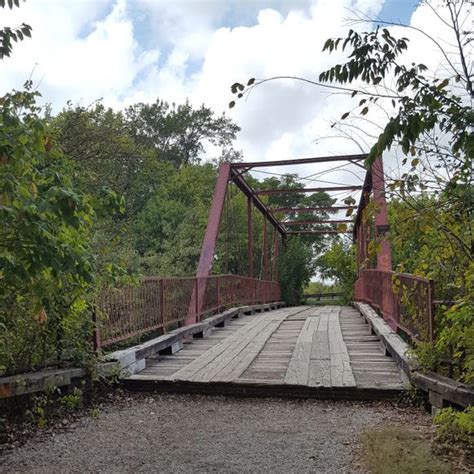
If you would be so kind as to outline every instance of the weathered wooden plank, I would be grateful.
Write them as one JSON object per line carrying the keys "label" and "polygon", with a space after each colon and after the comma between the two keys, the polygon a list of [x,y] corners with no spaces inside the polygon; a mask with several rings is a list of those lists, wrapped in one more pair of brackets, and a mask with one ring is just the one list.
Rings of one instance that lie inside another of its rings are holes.
{"label": "weathered wooden plank", "polygon": [[313,338],[313,343],[311,353],[311,358],[308,382],[308,385],[318,387],[318,386],[327,387],[331,387],[331,375],[330,358],[328,333],[329,313],[327,312],[323,312],[320,317],[318,326]]}
{"label": "weathered wooden plank", "polygon": [[219,380],[220,374],[227,380],[233,380],[242,374],[258,353],[273,332],[288,315],[294,313],[295,309],[290,308],[259,316],[227,338],[212,348],[182,369],[174,374],[172,378],[178,380],[206,381]]}
{"label": "weathered wooden plank", "polygon": [[221,353],[219,357],[214,360],[191,378],[191,380],[200,381],[219,381],[221,376],[227,381],[231,381],[235,378],[231,375],[232,370],[238,362],[246,348],[251,348],[259,334],[263,332],[272,323],[262,316],[260,324],[256,326],[246,333],[237,339],[230,341],[225,350]]}
{"label": "weathered wooden plank", "polygon": [[247,326],[238,330],[234,335],[230,336],[207,351],[180,371],[179,371],[172,377],[177,380],[203,380],[211,373],[210,371],[212,362],[225,353],[229,346],[235,343],[238,344],[242,344],[246,342],[258,331],[268,324],[268,321],[263,317],[258,317]]}
{"label": "weathered wooden plank", "polygon": [[346,345],[345,345],[342,334],[339,319],[339,310],[336,309],[331,311],[329,315],[328,326],[329,349],[330,357],[330,362],[331,384],[334,387],[355,387],[356,384],[350,363],[350,360]]}
{"label": "weathered wooden plank", "polygon": [[308,383],[309,370],[313,340],[313,336],[318,326],[319,321],[319,317],[307,317],[297,341],[289,364],[284,383],[286,384],[299,385],[307,385]]}
{"label": "weathered wooden plank", "polygon": [[287,315],[278,320],[271,321],[259,335],[255,338],[232,360],[224,368],[211,379],[217,381],[230,381],[235,380],[240,377],[255,359],[263,348],[267,341],[278,328]]}

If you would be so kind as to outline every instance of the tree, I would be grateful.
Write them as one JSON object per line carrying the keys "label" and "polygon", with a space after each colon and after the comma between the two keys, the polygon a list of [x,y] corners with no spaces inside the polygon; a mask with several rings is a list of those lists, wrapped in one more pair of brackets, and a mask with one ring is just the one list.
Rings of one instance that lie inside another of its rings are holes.
{"label": "tree", "polygon": [[65,154],[72,159],[76,166],[75,178],[78,185],[86,192],[95,195],[104,185],[124,198],[127,204],[127,211],[134,211],[140,205],[135,201],[139,200],[135,192],[136,184],[149,158],[149,154],[136,144],[132,136],[128,133],[123,115],[109,108],[105,108],[102,103],[97,102],[89,107],[74,106],[69,105],[57,116],[51,119],[51,123],[56,131],[58,139]]}
{"label": "tree", "polygon": [[232,142],[236,137],[236,133],[241,129],[224,115],[215,119],[213,111],[203,105],[198,109],[194,109],[187,100],[185,104],[170,106],[167,102],[157,99],[154,103],[150,104],[139,103],[129,107],[124,111],[128,129],[139,145],[154,150],[158,159],[171,162],[178,168],[184,165],[197,163],[204,150],[204,143],[207,141],[212,144],[223,148],[231,146]]}
{"label": "tree", "polygon": [[77,360],[89,357],[88,336],[91,328],[90,307],[94,286],[98,284],[96,263],[90,247],[90,238],[96,218],[112,209],[119,210],[121,205],[114,194],[104,189],[101,201],[94,199],[74,187],[70,164],[54,141],[51,131],[40,115],[41,109],[35,104],[38,93],[30,92],[31,83],[26,83],[26,91],[7,94],[1,98],[0,113],[0,242],[0,372],[13,372],[71,358]]}
{"label": "tree", "polygon": [[353,297],[353,287],[357,277],[354,249],[353,246],[343,241],[335,241],[331,246],[322,256],[317,259],[317,267],[323,279],[330,279],[335,280],[336,284],[340,287],[343,294],[343,300],[347,302],[351,301]]}

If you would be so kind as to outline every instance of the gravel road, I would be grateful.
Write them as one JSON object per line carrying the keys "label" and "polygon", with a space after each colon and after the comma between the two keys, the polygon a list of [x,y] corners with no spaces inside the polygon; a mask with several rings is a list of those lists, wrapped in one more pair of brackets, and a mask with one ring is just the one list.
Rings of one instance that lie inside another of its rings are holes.
{"label": "gravel road", "polygon": [[106,406],[97,417],[84,416],[64,430],[34,437],[25,444],[4,453],[0,462],[0,473],[22,472],[66,473],[85,472],[120,473],[124,472],[221,473],[290,473],[327,473],[360,472],[359,468],[353,461],[357,446],[358,435],[369,427],[386,423],[401,423],[418,418],[424,423],[427,418],[417,410],[398,407],[387,403],[361,403],[267,399],[240,399],[186,395],[128,395],[120,403]]}

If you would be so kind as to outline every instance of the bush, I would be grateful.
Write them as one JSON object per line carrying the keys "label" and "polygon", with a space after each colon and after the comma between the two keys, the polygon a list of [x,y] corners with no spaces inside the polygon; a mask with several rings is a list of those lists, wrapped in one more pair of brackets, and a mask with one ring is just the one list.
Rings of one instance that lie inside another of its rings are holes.
{"label": "bush", "polygon": [[438,439],[442,442],[451,442],[464,444],[470,449],[474,450],[474,407],[470,406],[463,411],[458,411],[451,408],[446,408],[439,411],[434,420],[437,427],[437,433]]}
{"label": "bush", "polygon": [[104,190],[105,200],[100,202],[77,190],[73,184],[71,168],[68,161],[54,141],[53,134],[45,120],[40,117],[41,110],[36,106],[37,93],[29,92],[30,83],[25,91],[8,94],[0,99],[0,219],[2,223],[0,233],[0,373],[13,373],[38,367],[54,362],[61,363],[67,359],[83,362],[89,355],[90,308],[94,285],[97,285],[95,260],[89,247],[90,236],[98,213],[119,208],[119,202],[114,194]]}

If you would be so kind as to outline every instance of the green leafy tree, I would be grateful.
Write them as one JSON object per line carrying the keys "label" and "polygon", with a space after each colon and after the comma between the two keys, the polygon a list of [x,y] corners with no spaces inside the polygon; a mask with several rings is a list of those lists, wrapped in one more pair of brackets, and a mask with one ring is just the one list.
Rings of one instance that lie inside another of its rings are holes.
{"label": "green leafy tree", "polygon": [[315,271],[315,265],[312,250],[310,246],[304,244],[299,237],[291,237],[288,241],[282,255],[279,260],[279,276],[283,299],[289,304],[295,305],[300,303],[303,292]]}
{"label": "green leafy tree", "polygon": [[208,142],[222,148],[230,148],[240,128],[224,115],[215,119],[213,111],[203,105],[198,109],[194,109],[188,102],[184,104],[170,106],[167,102],[157,99],[153,104],[138,103],[125,110],[125,115],[128,129],[139,145],[155,150],[158,159],[171,162],[178,168],[184,165],[197,163],[204,150],[204,144]]}
{"label": "green leafy tree", "polygon": [[326,279],[334,280],[341,290],[343,294],[343,298],[345,302],[351,301],[353,297],[353,287],[357,277],[354,249],[353,246],[341,241],[338,241],[333,243],[329,249],[320,257],[317,260],[317,267],[322,277]]}
{"label": "green leafy tree", "polygon": [[25,91],[7,94],[2,97],[0,105],[0,217],[2,222],[0,236],[0,371],[12,372],[72,358],[77,361],[89,355],[88,346],[90,326],[90,297],[97,282],[95,259],[90,250],[89,241],[95,218],[113,208],[120,209],[115,194],[103,189],[102,204],[78,190],[73,184],[70,164],[56,145],[47,124],[40,116],[41,111],[36,104],[38,93],[30,92],[31,82]]}

